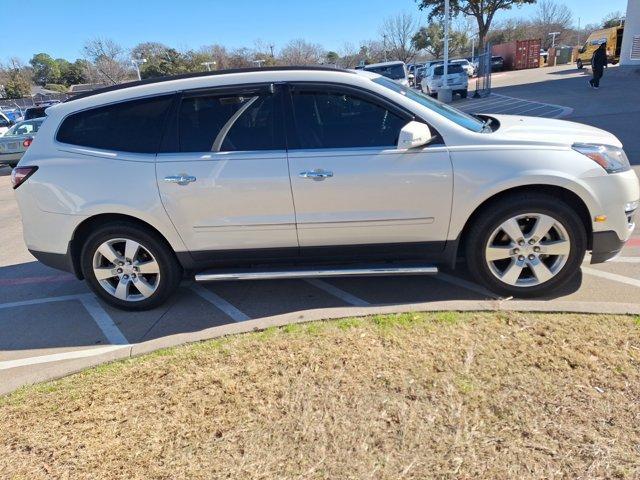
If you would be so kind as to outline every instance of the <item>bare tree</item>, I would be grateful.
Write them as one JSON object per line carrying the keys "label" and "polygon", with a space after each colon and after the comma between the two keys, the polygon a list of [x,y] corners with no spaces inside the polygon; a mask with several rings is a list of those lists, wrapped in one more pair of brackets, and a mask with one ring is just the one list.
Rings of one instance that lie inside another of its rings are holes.
{"label": "bare tree", "polygon": [[418,29],[418,22],[415,16],[409,13],[402,13],[395,16],[389,17],[385,19],[380,30],[380,34],[383,38],[383,48],[386,53],[389,60],[399,60],[405,62],[409,62],[415,57],[417,50],[412,40]]}
{"label": "bare tree", "polygon": [[325,53],[322,45],[309,43],[302,39],[297,39],[289,42],[282,50],[279,56],[280,62],[286,65],[310,65],[322,63]]}
{"label": "bare tree", "polygon": [[547,48],[551,46],[552,40],[549,34],[552,32],[562,32],[572,26],[572,12],[567,6],[553,0],[540,0],[537,6],[536,13],[533,18],[532,25],[534,31],[542,40],[543,47]]}
{"label": "bare tree", "polygon": [[93,66],[100,82],[107,84],[118,84],[133,78],[132,73],[125,50],[118,44],[110,39],[96,38],[86,43],[83,50],[86,58]]}

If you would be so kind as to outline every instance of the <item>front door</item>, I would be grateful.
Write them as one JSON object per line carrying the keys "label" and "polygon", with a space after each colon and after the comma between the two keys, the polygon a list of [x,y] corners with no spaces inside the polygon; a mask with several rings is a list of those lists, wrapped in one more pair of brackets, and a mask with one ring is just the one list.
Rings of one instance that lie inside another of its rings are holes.
{"label": "front door", "polygon": [[165,153],[159,153],[157,160],[157,181],[164,207],[195,259],[207,260],[209,256],[220,256],[222,251],[253,256],[256,249],[265,252],[291,249],[296,254],[298,246],[283,127],[281,93],[272,84],[232,90],[217,90],[184,94],[176,111],[175,123],[169,122],[169,138],[175,134],[175,141],[163,141]]}
{"label": "front door", "polygon": [[[384,101],[379,101],[365,93],[328,85],[293,85],[290,92],[291,120],[288,154],[296,214],[299,243],[303,251],[316,252],[315,247],[364,246],[362,252],[393,251],[392,244],[407,252],[414,247],[430,251],[442,249],[447,235],[452,198],[452,167],[446,147],[440,143],[412,150],[400,150],[396,148],[399,132],[412,118]],[[347,253],[355,248],[342,248]]]}

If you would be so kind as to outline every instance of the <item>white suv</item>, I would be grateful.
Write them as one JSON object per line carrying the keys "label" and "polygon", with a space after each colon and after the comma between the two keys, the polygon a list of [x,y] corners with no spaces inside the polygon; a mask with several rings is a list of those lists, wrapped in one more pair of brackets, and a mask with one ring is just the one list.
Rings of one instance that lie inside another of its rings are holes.
{"label": "white suv", "polygon": [[453,265],[464,256],[475,279],[502,295],[540,296],[554,291],[577,273],[587,249],[592,251],[591,262],[602,262],[615,255],[631,235],[640,188],[618,139],[605,131],[569,122],[514,116],[470,116],[379,75],[321,68],[278,68],[193,75],[108,88],[52,107],[35,140],[13,173],[14,188],[22,214],[25,240],[30,251],[45,264],[73,272],[107,302],[124,309],[146,309],[159,305],[175,290],[183,276],[206,280],[346,275],[430,273],[440,264]]}

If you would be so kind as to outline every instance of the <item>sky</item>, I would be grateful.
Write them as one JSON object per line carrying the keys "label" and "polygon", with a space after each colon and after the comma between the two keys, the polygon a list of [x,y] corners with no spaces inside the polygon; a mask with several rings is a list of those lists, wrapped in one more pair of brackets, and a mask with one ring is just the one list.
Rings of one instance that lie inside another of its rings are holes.
{"label": "sky", "polygon": [[[128,49],[143,41],[157,41],[181,50],[217,43],[231,48],[244,46],[252,47],[257,40],[275,45],[276,50],[292,39],[299,38],[322,45],[329,50],[339,51],[347,41],[355,45],[361,41],[377,37],[383,18],[403,12],[415,12],[424,23],[427,16],[418,10],[416,0],[320,0],[315,2],[304,0],[56,0],[0,0],[0,63],[14,56],[26,61],[35,53],[46,52],[56,58],[76,59],[82,56],[82,47],[87,40],[97,37],[110,38]],[[607,13],[614,11],[626,11],[627,0],[559,0],[573,10],[575,22],[580,16],[582,25],[599,22]],[[534,6],[512,9],[497,16],[497,20],[509,17],[529,17],[536,11]]]}

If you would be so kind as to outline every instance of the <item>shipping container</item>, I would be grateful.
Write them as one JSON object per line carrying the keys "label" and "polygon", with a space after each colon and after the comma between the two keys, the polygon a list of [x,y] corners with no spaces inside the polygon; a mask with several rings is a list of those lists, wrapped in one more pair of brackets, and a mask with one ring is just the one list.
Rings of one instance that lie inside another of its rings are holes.
{"label": "shipping container", "polygon": [[504,70],[517,70],[535,68],[540,67],[540,61],[541,39],[530,39],[528,40],[516,41],[492,46],[492,56],[500,56],[504,58]]}

